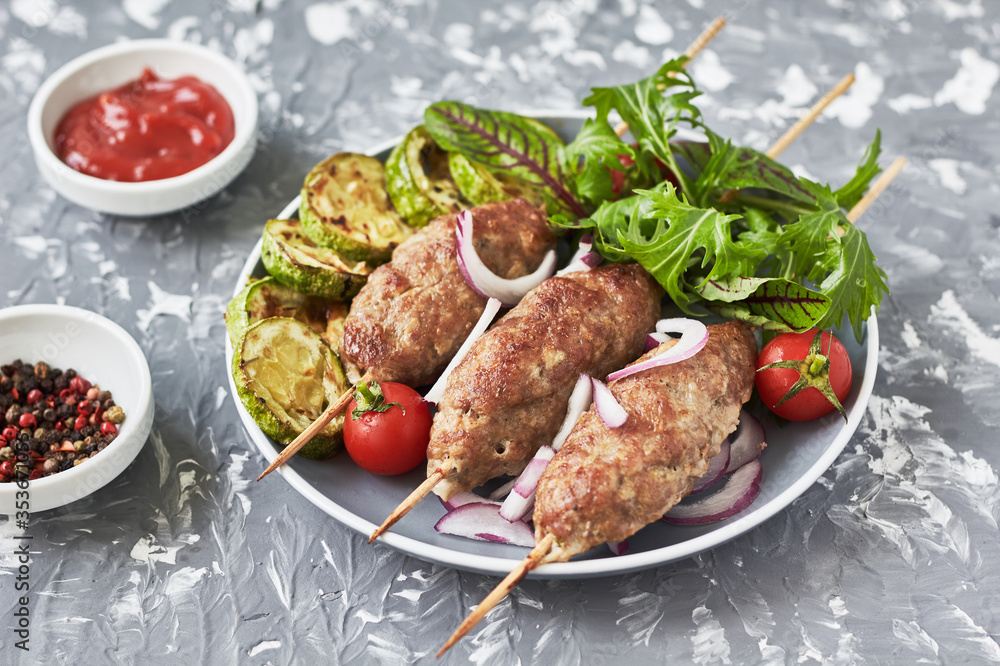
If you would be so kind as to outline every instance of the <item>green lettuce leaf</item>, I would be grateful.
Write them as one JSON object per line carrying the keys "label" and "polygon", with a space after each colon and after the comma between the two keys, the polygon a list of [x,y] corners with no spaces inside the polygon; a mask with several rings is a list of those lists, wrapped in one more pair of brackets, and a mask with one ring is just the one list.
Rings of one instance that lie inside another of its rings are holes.
{"label": "green lettuce leaf", "polygon": [[845,315],[849,317],[857,340],[863,339],[862,322],[868,318],[873,308],[877,311],[883,298],[889,291],[885,281],[886,273],[876,265],[876,258],[869,245],[865,234],[854,225],[848,224],[838,246],[839,251],[827,253],[822,267],[829,272],[819,285],[819,290],[831,300],[830,308],[816,328],[840,327]]}
{"label": "green lettuce leaf", "polygon": [[824,256],[838,248],[830,247],[839,243],[838,227],[850,225],[829,186],[802,179],[802,183],[814,195],[817,208],[814,212],[801,215],[796,222],[785,225],[778,240],[779,244],[790,251],[788,275],[805,276],[812,280],[819,278],[823,273]]}
{"label": "green lettuce leaf", "polygon": [[606,201],[616,199],[610,169],[626,171],[619,156],[624,155],[635,161],[635,149],[619,137],[608,123],[587,119],[574,140],[564,148],[568,163],[574,171],[570,185],[577,198],[592,208],[596,208]]}
{"label": "green lettuce leaf", "polygon": [[607,124],[610,111],[615,109],[627,125],[639,148],[636,161],[645,177],[656,177],[658,168],[653,158],[658,158],[673,172],[685,191],[686,176],[678,167],[668,141],[681,121],[693,127],[700,125],[700,110],[690,102],[700,94],[684,67],[688,59],[682,56],[664,64],[655,75],[629,85],[592,88],[591,94],[582,101],[585,106],[594,106],[597,113],[597,122]]}
{"label": "green lettuce leaf", "polygon": [[[639,190],[637,194],[651,203],[647,219],[632,216],[626,229],[617,229],[618,238],[623,250],[655,277],[675,303],[686,312],[692,299],[685,289],[685,275],[691,266],[706,269],[701,282],[735,273],[742,274],[753,271],[747,256],[756,254],[753,249],[739,245],[732,237],[731,222],[739,217],[711,209],[698,209],[680,200],[671,184],[665,182],[663,190]],[[655,221],[655,226],[650,228],[650,220]]]}
{"label": "green lettuce leaf", "polygon": [[835,192],[834,195],[839,205],[849,210],[855,206],[863,196],[873,179],[879,175],[882,170],[878,163],[878,158],[881,152],[880,143],[880,131],[877,130],[872,144],[868,147],[856,172],[849,182]]}

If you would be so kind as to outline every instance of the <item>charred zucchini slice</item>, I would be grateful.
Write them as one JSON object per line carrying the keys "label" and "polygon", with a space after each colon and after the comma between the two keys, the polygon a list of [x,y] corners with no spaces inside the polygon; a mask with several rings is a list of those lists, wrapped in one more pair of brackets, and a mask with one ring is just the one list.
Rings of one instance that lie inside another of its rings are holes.
{"label": "charred zucchini slice", "polygon": [[[327,406],[349,387],[336,355],[318,334],[303,322],[284,317],[274,317],[262,320],[250,326],[234,350],[232,371],[239,398],[260,429],[283,446],[291,441],[317,418]],[[316,459],[326,459],[337,453],[343,443],[343,414],[334,420],[298,452],[300,456]]]}
{"label": "charred zucchini slice", "polygon": [[304,323],[322,336],[333,349],[338,349],[342,337],[343,321],[348,311],[345,303],[306,295],[269,277],[253,281],[229,302],[225,315],[227,332],[234,348],[248,328],[262,319],[274,317],[291,317]]}
{"label": "charred zucchini slice", "polygon": [[522,198],[536,205],[544,205],[544,196],[540,190],[522,181],[491,172],[483,165],[469,160],[460,153],[453,152],[448,155],[449,170],[464,199],[474,206],[517,198]]}
{"label": "charred zucchini slice", "polygon": [[385,169],[381,162],[371,157],[354,153],[338,153],[313,168],[305,179],[300,206],[300,216],[305,234],[317,245],[332,249],[346,258],[376,265],[389,260],[392,250],[412,232],[392,206],[386,190]]}
{"label": "charred zucchini slice", "polygon": [[401,143],[393,149],[385,165],[388,193],[396,209],[411,226],[423,227],[431,220],[441,215],[460,212],[462,208],[459,191],[450,174],[448,154],[439,148],[423,125],[419,125],[409,132]]}
{"label": "charred zucchini slice", "polygon": [[356,295],[366,281],[371,269],[365,262],[346,259],[334,250],[316,245],[303,231],[303,224],[298,220],[270,220],[264,227],[261,259],[269,274],[281,282],[307,295],[337,300],[346,300]]}

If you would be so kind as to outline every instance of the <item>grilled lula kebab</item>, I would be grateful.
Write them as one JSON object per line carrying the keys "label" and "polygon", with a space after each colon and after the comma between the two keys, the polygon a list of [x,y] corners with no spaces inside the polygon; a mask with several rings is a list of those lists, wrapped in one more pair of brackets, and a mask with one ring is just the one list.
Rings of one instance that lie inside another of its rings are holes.
{"label": "grilled lula kebab", "polygon": [[[687,360],[647,369],[609,383],[608,388],[629,417],[617,428],[607,427],[594,406],[583,414],[538,481],[534,514],[536,548],[467,618],[439,652],[438,657],[462,637],[532,569],[543,563],[565,561],[604,542],[623,540],[662,515],[690,492],[696,480],[706,472],[709,460],[719,452],[722,441],[736,428],[741,407],[752,395],[757,345],[749,326],[735,321],[708,327],[709,337],[704,348]],[[632,366],[655,356],[677,341],[667,342],[641,356]]]}
{"label": "grilled lula kebab", "polygon": [[[456,215],[449,214],[437,218],[408,238],[395,249],[390,262],[378,267],[352,302],[344,327],[342,359],[365,371],[362,381],[393,381],[419,386],[432,382],[449,362],[481,315],[487,299],[475,292],[462,276],[458,263],[455,239]],[[540,209],[521,198],[474,207],[476,234],[472,241],[487,268],[504,278],[522,277],[537,269],[550,252],[553,265],[556,239]],[[345,407],[354,390],[347,392],[283,450],[258,479],[262,478],[286,461]]]}
{"label": "grilled lula kebab", "polygon": [[647,332],[652,329],[660,314],[661,286],[638,264],[613,264],[550,278],[530,292],[496,324],[473,344],[467,355],[450,374],[431,431],[428,447],[428,478],[372,534],[370,542],[394,524],[432,490],[446,500],[459,492],[467,491],[499,475],[520,473],[543,442],[550,441],[561,425],[572,390],[580,373],[601,376],[620,368],[641,353]]}

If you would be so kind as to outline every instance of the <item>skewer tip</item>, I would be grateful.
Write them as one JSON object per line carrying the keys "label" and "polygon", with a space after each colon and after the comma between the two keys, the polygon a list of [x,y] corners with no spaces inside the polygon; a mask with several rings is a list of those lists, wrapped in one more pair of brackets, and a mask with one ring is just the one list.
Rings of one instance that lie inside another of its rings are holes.
{"label": "skewer tip", "polygon": [[452,462],[451,458],[446,458],[441,465],[428,475],[427,479],[423,482],[405,499],[401,502],[378,528],[372,532],[368,540],[369,545],[402,518],[440,482],[451,470]]}
{"label": "skewer tip", "polygon": [[453,646],[484,618],[486,614],[508,595],[515,586],[549,554],[555,541],[555,537],[551,534],[547,534],[538,541],[533,549],[525,559],[509,574],[500,583],[466,618],[449,638],[435,656],[439,658]]}

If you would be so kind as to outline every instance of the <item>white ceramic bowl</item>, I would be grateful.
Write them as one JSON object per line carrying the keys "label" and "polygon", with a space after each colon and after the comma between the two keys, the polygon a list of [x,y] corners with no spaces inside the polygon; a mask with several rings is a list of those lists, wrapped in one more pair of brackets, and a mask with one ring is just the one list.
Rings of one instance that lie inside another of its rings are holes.
{"label": "white ceramic bowl", "polygon": [[[122,407],[126,415],[116,438],[96,456],[75,467],[28,483],[28,510],[31,514],[68,504],[102,487],[118,476],[134,459],[146,442],[153,422],[154,406],[150,373],[145,357],[135,340],[120,326],[98,314],[75,307],[52,305],[24,305],[0,309],[0,364],[8,364],[19,358],[27,364],[45,360],[52,368],[73,369],[90,381],[111,392],[116,403]],[[16,496],[18,489],[16,483],[0,483],[0,514],[13,515],[17,509],[15,502],[25,498]]]}
{"label": "white ceramic bowl", "polygon": [[[77,58],[62,67],[46,80],[34,96],[28,112],[28,135],[39,171],[58,192],[74,203],[102,212],[131,216],[155,215],[185,208],[211,196],[231,182],[248,164],[255,150],[258,116],[257,96],[245,73],[231,60],[203,46],[178,41],[153,39],[122,42],[100,48]],[[233,141],[224,151],[203,166],[176,177],[144,182],[118,182],[101,179],[78,172],[62,162],[54,151],[54,132],[59,121],[72,106],[89,97],[139,78],[146,66],[164,78],[193,75],[215,87],[226,99],[234,114],[235,134]]]}

